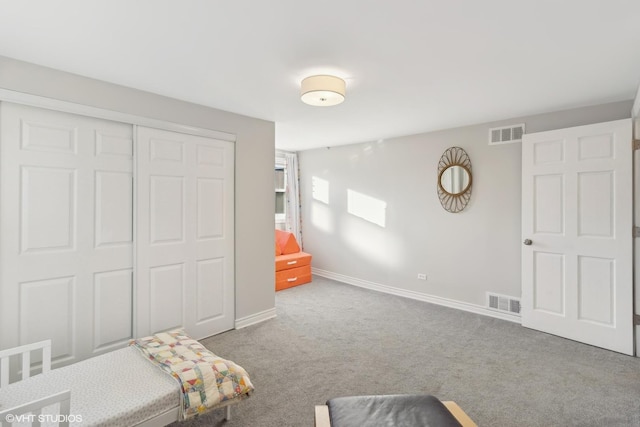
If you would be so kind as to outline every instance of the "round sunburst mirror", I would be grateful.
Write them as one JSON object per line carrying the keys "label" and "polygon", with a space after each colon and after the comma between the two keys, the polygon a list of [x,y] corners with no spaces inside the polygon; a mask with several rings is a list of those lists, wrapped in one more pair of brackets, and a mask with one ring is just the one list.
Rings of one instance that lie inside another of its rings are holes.
{"label": "round sunburst mirror", "polygon": [[438,180],[437,185],[439,200],[444,209],[452,213],[457,213],[462,211],[467,205],[470,199],[472,182],[471,163],[470,159],[465,150],[459,147],[451,147],[444,152],[440,159],[438,166]]}

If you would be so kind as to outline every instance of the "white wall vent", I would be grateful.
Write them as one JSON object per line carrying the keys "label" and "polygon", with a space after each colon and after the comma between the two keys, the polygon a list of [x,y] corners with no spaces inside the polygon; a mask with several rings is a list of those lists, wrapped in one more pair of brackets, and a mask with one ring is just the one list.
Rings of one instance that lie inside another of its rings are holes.
{"label": "white wall vent", "polygon": [[521,306],[519,299],[513,297],[487,292],[487,305],[489,309],[505,312],[516,315],[520,315]]}
{"label": "white wall vent", "polygon": [[502,127],[493,128],[489,129],[489,145],[496,145],[503,144],[520,142],[522,141],[522,137],[525,132],[525,123],[520,124]]}

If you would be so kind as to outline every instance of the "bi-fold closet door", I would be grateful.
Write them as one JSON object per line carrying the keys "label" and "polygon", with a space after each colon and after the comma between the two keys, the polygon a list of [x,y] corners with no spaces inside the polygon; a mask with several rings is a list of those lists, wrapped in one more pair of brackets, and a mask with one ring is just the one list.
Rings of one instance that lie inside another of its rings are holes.
{"label": "bi-fold closet door", "polygon": [[137,176],[136,288],[137,303],[136,332],[138,336],[182,326],[195,338],[202,338],[234,328],[235,319],[234,268],[234,151],[232,142],[143,127],[137,127]]}
{"label": "bi-fold closet door", "polygon": [[0,349],[52,338],[54,366],[60,366],[127,345],[131,338],[173,327],[182,327],[202,338],[234,327],[233,232],[233,143],[55,111],[2,102],[0,111]]}

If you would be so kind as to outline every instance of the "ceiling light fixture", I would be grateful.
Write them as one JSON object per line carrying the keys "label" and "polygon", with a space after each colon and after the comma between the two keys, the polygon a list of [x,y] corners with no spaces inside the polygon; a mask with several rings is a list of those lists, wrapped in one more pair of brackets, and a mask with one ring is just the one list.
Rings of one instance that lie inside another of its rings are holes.
{"label": "ceiling light fixture", "polygon": [[338,77],[327,75],[315,75],[303,79],[301,83],[301,100],[308,105],[317,106],[332,106],[337,105],[343,102],[345,98],[345,81]]}

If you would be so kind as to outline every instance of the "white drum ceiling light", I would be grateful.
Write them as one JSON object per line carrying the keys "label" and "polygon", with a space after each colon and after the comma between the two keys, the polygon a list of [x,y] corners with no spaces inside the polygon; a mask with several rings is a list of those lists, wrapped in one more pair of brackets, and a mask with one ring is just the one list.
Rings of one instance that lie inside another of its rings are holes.
{"label": "white drum ceiling light", "polygon": [[332,106],[337,105],[343,102],[345,98],[345,81],[338,77],[327,75],[315,75],[303,79],[301,83],[301,100],[305,103],[314,106]]}

